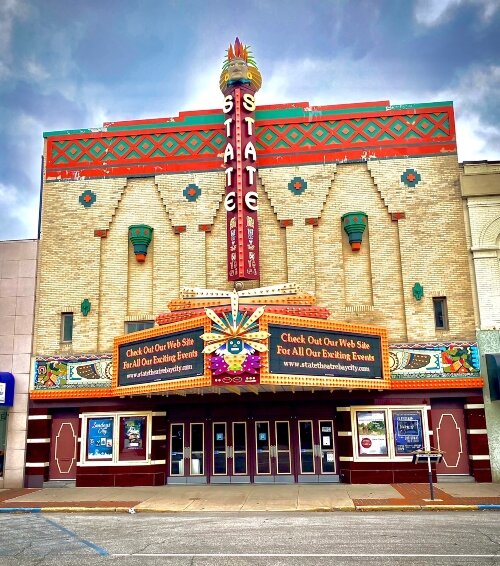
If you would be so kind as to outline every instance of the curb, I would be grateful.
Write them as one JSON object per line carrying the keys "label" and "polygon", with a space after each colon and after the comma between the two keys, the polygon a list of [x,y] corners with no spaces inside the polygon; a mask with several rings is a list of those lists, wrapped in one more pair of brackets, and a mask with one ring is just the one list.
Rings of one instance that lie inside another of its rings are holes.
{"label": "curb", "polygon": [[[443,504],[439,505],[380,505],[342,506],[326,508],[302,509],[289,509],[290,512],[308,512],[312,513],[325,512],[395,512],[399,511],[403,512],[428,511],[436,512],[443,511],[500,511],[500,504],[484,504],[464,505]],[[100,507],[70,506],[53,506],[49,507],[0,507],[0,514],[59,513],[171,513],[180,513],[185,510],[163,508],[145,507],[139,508],[135,507],[131,508],[122,506]],[[264,512],[264,510],[252,511],[259,513]],[[205,511],[195,511],[201,514]],[[209,512],[218,512],[213,509]]]}
{"label": "curb", "polygon": [[38,513],[42,512],[42,508],[36,507],[38,508],[32,507],[3,507],[5,508],[0,508],[0,513]]}

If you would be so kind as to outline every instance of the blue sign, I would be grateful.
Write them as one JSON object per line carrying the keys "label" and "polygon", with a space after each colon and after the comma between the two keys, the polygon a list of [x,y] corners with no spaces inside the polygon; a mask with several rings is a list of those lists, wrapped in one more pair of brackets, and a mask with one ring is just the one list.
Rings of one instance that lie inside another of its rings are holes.
{"label": "blue sign", "polygon": [[0,372],[0,407],[12,407],[14,403],[14,397],[15,381],[14,377],[11,373],[5,372]]}
{"label": "blue sign", "polygon": [[111,459],[113,451],[113,423],[114,419],[112,418],[92,418],[88,419],[88,425],[87,448],[88,459]]}
{"label": "blue sign", "polygon": [[422,419],[420,411],[393,411],[394,435],[395,439],[396,455],[403,455],[413,453],[414,451],[423,449]]}

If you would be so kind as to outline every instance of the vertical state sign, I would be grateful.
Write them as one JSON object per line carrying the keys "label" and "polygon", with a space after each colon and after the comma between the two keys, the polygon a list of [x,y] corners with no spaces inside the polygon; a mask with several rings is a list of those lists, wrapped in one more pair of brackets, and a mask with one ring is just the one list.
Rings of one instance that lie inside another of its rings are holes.
{"label": "vertical state sign", "polygon": [[259,279],[259,251],[257,209],[258,208],[256,155],[255,140],[255,93],[261,87],[262,79],[250,50],[236,38],[234,45],[229,45],[220,80],[220,87],[225,97],[223,108],[225,116],[224,124],[227,143],[224,152],[224,162],[226,182],[226,193],[224,203],[227,215],[227,241],[228,277],[230,281]]}
{"label": "vertical state sign", "polygon": [[224,110],[227,117],[224,123],[226,130],[227,143],[224,154],[226,181],[226,195],[224,203],[227,215],[228,278],[231,281],[238,280],[259,280],[259,254],[257,208],[257,174],[256,163],[257,157],[254,143],[255,121],[255,99],[249,88],[237,87],[225,97]]}

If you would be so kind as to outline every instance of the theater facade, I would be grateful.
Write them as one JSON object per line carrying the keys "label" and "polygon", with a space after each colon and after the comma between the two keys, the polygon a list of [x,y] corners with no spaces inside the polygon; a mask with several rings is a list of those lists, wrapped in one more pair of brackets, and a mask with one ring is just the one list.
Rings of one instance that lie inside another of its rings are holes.
{"label": "theater facade", "polygon": [[229,47],[220,79],[221,109],[181,112],[177,117],[107,123],[97,129],[45,133],[44,162],[36,311],[28,426],[26,486],[42,486],[44,481],[71,480],[78,486],[115,486],[195,483],[392,482],[427,481],[427,467],[412,461],[414,451],[438,449],[445,455],[434,471],[437,479],[491,481],[491,477],[467,243],[459,180],[452,102],[395,105],[382,101],[314,107],[305,102],[260,106],[257,97],[263,80],[249,49],[237,40]]}

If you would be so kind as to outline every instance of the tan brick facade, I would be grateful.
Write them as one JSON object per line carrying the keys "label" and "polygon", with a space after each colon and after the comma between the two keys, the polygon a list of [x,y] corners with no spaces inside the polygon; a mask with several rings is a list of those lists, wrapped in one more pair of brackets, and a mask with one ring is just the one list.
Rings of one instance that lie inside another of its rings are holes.
{"label": "tan brick facade", "polygon": [[[261,280],[247,286],[267,285],[291,281],[316,295],[318,304],[330,308],[334,320],[387,326],[390,342],[473,340],[475,336],[474,311],[456,155],[414,158],[375,160],[367,162],[259,169],[259,208]],[[35,331],[35,355],[111,352],[113,337],[123,334],[125,320],[151,319],[167,309],[168,301],[177,298],[182,285],[227,289],[225,210],[221,204],[224,194],[223,172],[190,174],[173,174],[151,177],[45,182],[43,193],[43,229],[38,270],[38,302]],[[341,224],[342,214],[361,210],[369,216],[360,252],[353,252]],[[145,264],[137,263],[128,236],[128,226],[143,223],[155,229]],[[446,296],[449,314],[449,331],[435,331],[432,296]],[[60,317],[67,310],[76,313],[71,351],[60,342]],[[422,180],[413,188],[406,187],[400,177],[408,167],[417,170]],[[287,186],[294,176],[306,180],[308,189],[301,194],[293,194]],[[202,190],[198,200],[189,203],[182,191],[192,182]],[[87,208],[80,203],[79,196],[89,188],[96,196],[96,202]],[[417,281],[425,288],[422,301],[415,300],[411,289]],[[85,318],[79,307],[86,297],[91,303],[91,311]],[[404,213],[405,217],[395,221],[390,213]],[[106,231],[107,237],[95,236],[95,230]]]}

